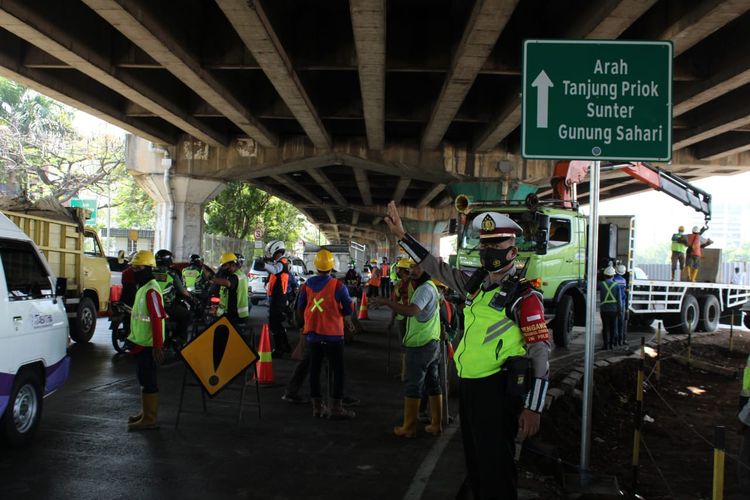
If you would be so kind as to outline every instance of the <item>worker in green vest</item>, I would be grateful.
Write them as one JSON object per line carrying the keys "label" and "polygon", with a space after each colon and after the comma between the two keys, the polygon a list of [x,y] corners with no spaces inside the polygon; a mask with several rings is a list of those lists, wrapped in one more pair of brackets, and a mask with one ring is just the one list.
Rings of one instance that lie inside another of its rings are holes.
{"label": "worker in green vest", "polygon": [[153,269],[156,265],[154,253],[141,249],[130,261],[138,287],[132,309],[130,333],[128,339],[133,345],[130,352],[137,357],[137,376],[141,389],[142,408],[138,414],[128,417],[128,431],[138,431],[158,428],[158,421],[157,417],[158,403],[157,369],[164,359],[162,348],[164,339],[166,311],[163,304],[161,289],[153,275]]}
{"label": "worker in green vest", "polygon": [[598,288],[600,292],[600,313],[603,325],[602,334],[603,341],[602,350],[613,350],[618,330],[617,320],[623,308],[622,299],[622,285],[615,279],[616,269],[610,264],[603,272],[605,280],[599,282]]}
{"label": "worker in green vest", "polygon": [[[685,229],[684,226],[679,226],[678,232],[672,235],[671,240],[671,280],[675,281],[675,272],[677,268],[677,264],[679,263],[680,273],[685,269],[685,254],[687,247],[686,237],[684,233]],[[677,280],[680,281],[679,274]]]}
{"label": "worker in green vest", "polygon": [[192,292],[199,288],[202,281],[203,273],[203,263],[200,255],[196,254],[191,254],[189,260],[190,264],[182,270],[182,275],[185,286],[189,292]]}
{"label": "worker in green vest", "polygon": [[242,273],[235,253],[228,252],[223,254],[220,259],[220,267],[219,271],[212,281],[216,285],[220,286],[220,300],[218,312],[218,316],[225,315],[231,321],[240,332],[244,334],[247,329],[247,319],[249,315],[248,286],[248,281],[247,276]]}
{"label": "worker in green vest", "polygon": [[516,237],[522,233],[522,228],[506,215],[498,212],[478,213],[470,223],[479,239],[480,268],[470,277],[436,258],[404,229],[396,204],[391,201],[384,220],[407,254],[425,271],[468,300],[464,309],[466,328],[453,357],[459,377],[459,401],[460,421],[467,475],[457,497],[517,499],[517,473],[514,459],[517,439],[522,440],[537,433],[548,387],[550,338],[545,319],[541,293],[520,277],[514,262],[517,256]]}
{"label": "worker in green vest", "polygon": [[375,306],[384,305],[390,308],[396,313],[406,317],[406,331],[402,341],[406,356],[404,384],[405,388],[403,424],[394,428],[393,432],[398,436],[411,438],[416,436],[416,426],[423,389],[429,395],[431,422],[424,430],[430,434],[439,435],[442,431],[442,390],[439,377],[440,345],[441,324],[439,314],[439,295],[437,289],[430,276],[418,264],[410,267],[410,278],[414,287],[414,291],[408,304],[403,304],[385,297],[375,297],[371,300]]}

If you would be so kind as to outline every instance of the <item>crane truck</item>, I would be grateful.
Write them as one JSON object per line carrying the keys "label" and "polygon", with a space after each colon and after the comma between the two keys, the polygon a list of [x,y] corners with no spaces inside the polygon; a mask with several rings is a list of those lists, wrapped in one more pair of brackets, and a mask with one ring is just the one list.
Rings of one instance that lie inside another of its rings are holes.
{"label": "crane truck", "polygon": [[[458,214],[456,267],[470,272],[479,266],[479,238],[473,229],[472,220],[478,213],[491,210],[506,214],[523,228],[523,234],[517,238],[519,266],[526,266],[526,276],[544,295],[545,315],[552,328],[555,346],[567,347],[572,327],[585,325],[587,265],[588,217],[580,212],[575,187],[587,174],[588,162],[558,162],[552,182],[552,199],[540,199],[537,194],[538,187],[522,183],[504,183],[492,184],[460,183],[450,186]],[[598,267],[603,268],[608,261],[625,263],[628,270],[627,298],[631,321],[648,324],[657,319],[662,320],[668,333],[717,330],[720,319],[733,317],[738,325],[742,308],[750,303],[750,286],[698,282],[660,281],[636,278],[633,274],[635,216],[610,216],[599,218]],[[711,196],[675,174],[645,163],[604,164],[602,170],[619,170],[659,191],[704,214],[705,222],[702,231],[706,230],[711,217]]]}

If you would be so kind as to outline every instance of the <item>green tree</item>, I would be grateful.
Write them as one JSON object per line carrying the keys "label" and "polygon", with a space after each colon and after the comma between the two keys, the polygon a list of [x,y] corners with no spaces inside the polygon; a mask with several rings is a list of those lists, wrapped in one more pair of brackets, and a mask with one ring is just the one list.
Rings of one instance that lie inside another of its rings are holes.
{"label": "green tree", "polygon": [[117,182],[113,188],[116,194],[112,197],[112,208],[115,209],[113,220],[115,227],[130,229],[153,229],[155,222],[154,202],[148,195],[123,168],[124,175],[119,176]]}
{"label": "green tree", "polygon": [[251,239],[253,230],[257,227],[263,228],[265,233],[264,240],[280,239],[291,245],[298,239],[303,227],[305,220],[301,213],[291,205],[256,188],[241,182],[230,182],[225,190],[208,204],[206,211],[207,220],[206,229],[208,233],[217,234],[239,239],[247,240]]}

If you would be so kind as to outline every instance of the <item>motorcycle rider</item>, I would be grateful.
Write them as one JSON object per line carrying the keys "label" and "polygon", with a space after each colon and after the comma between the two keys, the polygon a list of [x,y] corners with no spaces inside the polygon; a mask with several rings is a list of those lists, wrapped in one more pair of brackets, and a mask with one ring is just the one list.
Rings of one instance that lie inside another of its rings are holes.
{"label": "motorcycle rider", "polygon": [[356,270],[354,261],[349,263],[349,268],[344,278],[344,281],[348,289],[350,297],[357,298],[361,296],[362,279],[362,275]]}
{"label": "motorcycle rider", "polygon": [[190,313],[187,307],[178,299],[179,297],[191,303],[192,299],[182,280],[181,274],[171,268],[173,261],[172,251],[161,249],[155,255],[156,266],[153,272],[154,278],[160,285],[165,305],[169,318],[176,322],[176,330],[170,340],[180,345],[188,341],[187,332],[190,317]]}

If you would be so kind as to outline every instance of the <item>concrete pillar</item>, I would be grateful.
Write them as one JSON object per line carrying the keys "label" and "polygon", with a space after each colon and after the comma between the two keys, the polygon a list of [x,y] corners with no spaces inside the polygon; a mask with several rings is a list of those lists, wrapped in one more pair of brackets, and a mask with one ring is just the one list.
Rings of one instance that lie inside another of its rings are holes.
{"label": "concrete pillar", "polygon": [[446,223],[443,221],[434,222],[436,221],[419,222],[415,221],[405,221],[405,229],[426,248],[435,256],[439,256],[440,250],[440,239]]}
{"label": "concrete pillar", "polygon": [[[191,253],[202,253],[203,216],[206,204],[219,194],[225,187],[225,183],[219,181],[196,179],[183,176],[169,176],[165,178],[164,174],[142,174],[135,177],[136,181],[156,201],[155,249],[167,248],[173,252],[175,260],[186,260]],[[170,189],[166,188],[169,183]]]}

